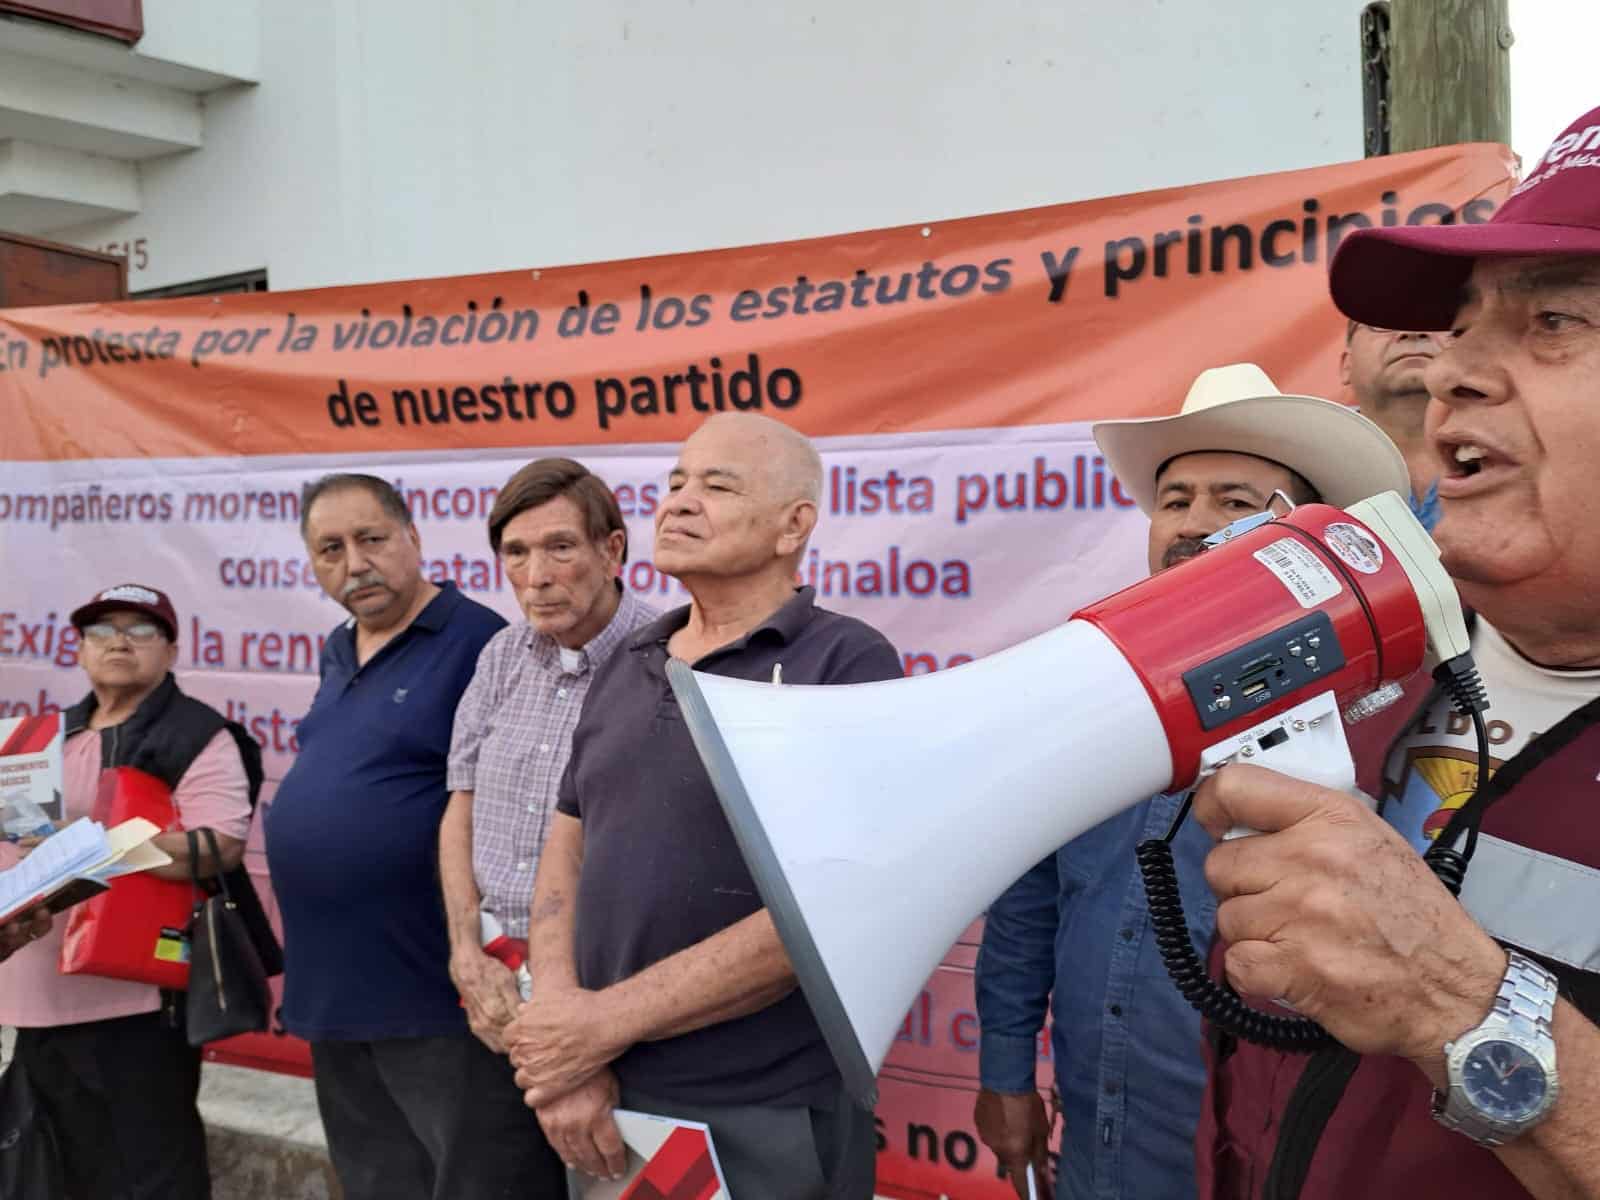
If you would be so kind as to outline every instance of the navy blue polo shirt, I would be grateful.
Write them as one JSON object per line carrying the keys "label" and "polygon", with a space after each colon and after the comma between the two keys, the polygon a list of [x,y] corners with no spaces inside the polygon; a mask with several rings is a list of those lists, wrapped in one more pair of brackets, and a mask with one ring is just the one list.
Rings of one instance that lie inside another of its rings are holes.
{"label": "navy blue polo shirt", "polygon": [[312,1041],[365,1040],[442,1035],[466,1031],[465,1017],[448,974],[449,943],[437,871],[437,834],[447,799],[446,768],[455,708],[473,673],[481,649],[506,622],[495,612],[467,598],[448,581],[409,626],[358,668],[353,619],[336,628],[321,653],[319,689],[298,731],[301,750],[264,816],[266,853],[285,936],[283,1023],[292,1033]]}
{"label": "navy blue polo shirt", "polygon": [[[558,810],[583,821],[583,856],[577,895],[574,953],[580,984],[598,990],[622,980],[760,910],[762,902],[688,731],[666,674],[668,639],[688,621],[687,605],[642,628],[596,672],[580,716],[559,795]],[[611,1065],[623,1086],[665,1100],[689,1103],[779,1105],[817,1103],[837,1094],[840,1078],[808,1003],[798,989],[766,1009],[681,1036],[635,1045]],[[850,684],[900,677],[901,659],[884,635],[858,620],[815,607],[813,589],[806,587],[748,634],[693,663],[697,671],[752,680],[769,681],[780,662],[785,684]]]}

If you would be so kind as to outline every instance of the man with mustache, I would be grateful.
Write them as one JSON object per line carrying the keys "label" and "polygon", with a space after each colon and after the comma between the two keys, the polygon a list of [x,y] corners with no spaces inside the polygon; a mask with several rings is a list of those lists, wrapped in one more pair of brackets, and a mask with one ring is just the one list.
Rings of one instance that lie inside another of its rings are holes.
{"label": "man with mustache", "polygon": [[296,734],[301,747],[265,818],[266,851],[285,932],[284,1026],[311,1043],[317,1097],[332,1159],[347,1200],[454,1200],[459,1197],[522,1196],[520,1147],[496,1138],[474,1101],[505,1086],[506,1065],[476,1042],[448,970],[450,948],[437,871],[437,836],[448,798],[446,773],[454,713],[484,646],[507,623],[497,613],[423,576],[419,534],[398,491],[371,475],[336,473],[305,487],[300,522],[310,562],[323,591],[351,613],[323,646],[318,691]]}
{"label": "man with mustache", "polygon": [[[1322,1025],[1345,1048],[1304,1059],[1218,1038],[1198,1144],[1201,1196],[1214,1198],[1397,1196],[1417,1200],[1600,1196],[1600,921],[1600,794],[1600,530],[1593,487],[1600,442],[1600,107],[1569,124],[1487,223],[1361,230],[1342,242],[1329,272],[1332,299],[1350,319],[1381,327],[1450,331],[1427,370],[1426,434],[1439,475],[1441,518],[1433,536],[1464,603],[1478,616],[1471,647],[1489,699],[1490,779],[1479,778],[1473,729],[1433,697],[1405,730],[1388,761],[1389,788],[1377,813],[1344,794],[1246,765],[1227,765],[1196,791],[1194,816],[1217,834],[1239,823],[1262,833],[1217,845],[1207,860],[1227,981],[1246,997],[1281,1000]],[[1471,855],[1459,901],[1437,880],[1417,852],[1433,844]]]}
{"label": "man with mustache", "polygon": [[1340,360],[1341,381],[1348,389],[1358,410],[1380,427],[1401,452],[1411,476],[1410,496],[1413,512],[1430,532],[1438,520],[1438,463],[1424,433],[1424,415],[1428,398],[1423,374],[1429,362],[1439,351],[1442,336],[1428,331],[1396,331],[1351,321],[1347,325],[1346,345]]}
{"label": "man with mustache", "polygon": [[[1037,1043],[1048,1007],[1053,1011],[1053,1057],[1064,1122],[1059,1169],[1059,1193],[1075,1198],[1187,1196],[1194,1192],[1193,1138],[1204,1080],[1199,1017],[1168,977],[1153,936],[1149,908],[1134,852],[1139,842],[1166,834],[1183,797],[1163,794],[1109,819],[1043,860],[990,907],[976,970],[976,998],[981,1030],[977,1129],[1025,1198],[1029,1164],[1047,1197],[1050,1120],[1035,1086]],[[1301,503],[1348,504],[1378,492],[1407,490],[1407,470],[1397,449],[1374,424],[1346,407],[1312,397],[1284,396],[1265,372],[1251,363],[1203,371],[1175,417],[1098,423],[1093,435],[1124,489],[1150,517],[1148,564],[1152,575],[1204,552],[1205,538],[1238,519],[1268,510],[1279,516]],[[1201,867],[1211,839],[1190,821],[1174,838],[1173,849],[1186,916],[1197,953],[1203,956],[1211,939],[1215,906]]]}

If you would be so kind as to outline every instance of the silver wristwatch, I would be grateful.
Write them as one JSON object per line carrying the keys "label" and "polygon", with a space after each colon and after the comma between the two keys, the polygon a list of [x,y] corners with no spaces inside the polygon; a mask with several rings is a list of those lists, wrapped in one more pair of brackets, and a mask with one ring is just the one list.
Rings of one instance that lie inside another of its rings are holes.
{"label": "silver wristwatch", "polygon": [[1497,1146],[1517,1137],[1546,1118],[1558,1095],[1559,1085],[1551,1023],[1558,992],[1556,979],[1549,971],[1515,951],[1510,951],[1507,969],[1491,1011],[1484,1021],[1444,1046],[1449,1090],[1433,1092],[1432,1114],[1442,1125],[1486,1146]]}

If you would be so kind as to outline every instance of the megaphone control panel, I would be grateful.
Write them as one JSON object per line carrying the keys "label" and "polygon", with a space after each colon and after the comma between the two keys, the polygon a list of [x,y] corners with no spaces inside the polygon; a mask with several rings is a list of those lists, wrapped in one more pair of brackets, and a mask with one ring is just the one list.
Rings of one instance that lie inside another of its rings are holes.
{"label": "megaphone control panel", "polygon": [[1204,750],[1221,739],[1326,690],[1347,705],[1385,683],[1406,678],[1422,666],[1428,634],[1417,591],[1400,557],[1350,513],[1315,503],[1243,532],[1218,547],[1078,611],[1073,618],[1094,624],[1111,639],[1142,679],[1165,728],[1172,757],[1171,790],[1191,786],[1199,771]]}
{"label": "megaphone control panel", "polygon": [[1208,731],[1264,708],[1277,699],[1328,678],[1347,664],[1330,617],[1320,610],[1183,673],[1182,678],[1197,711],[1202,728]]}

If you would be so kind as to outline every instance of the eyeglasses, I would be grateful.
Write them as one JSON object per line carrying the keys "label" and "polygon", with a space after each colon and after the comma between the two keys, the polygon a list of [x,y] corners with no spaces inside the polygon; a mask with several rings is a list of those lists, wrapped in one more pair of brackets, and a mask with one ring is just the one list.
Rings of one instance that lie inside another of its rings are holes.
{"label": "eyeglasses", "polygon": [[82,632],[85,639],[99,643],[109,642],[119,637],[126,636],[130,642],[137,644],[148,644],[164,636],[164,630],[154,623],[138,623],[123,627],[108,623],[95,623],[85,627]]}

